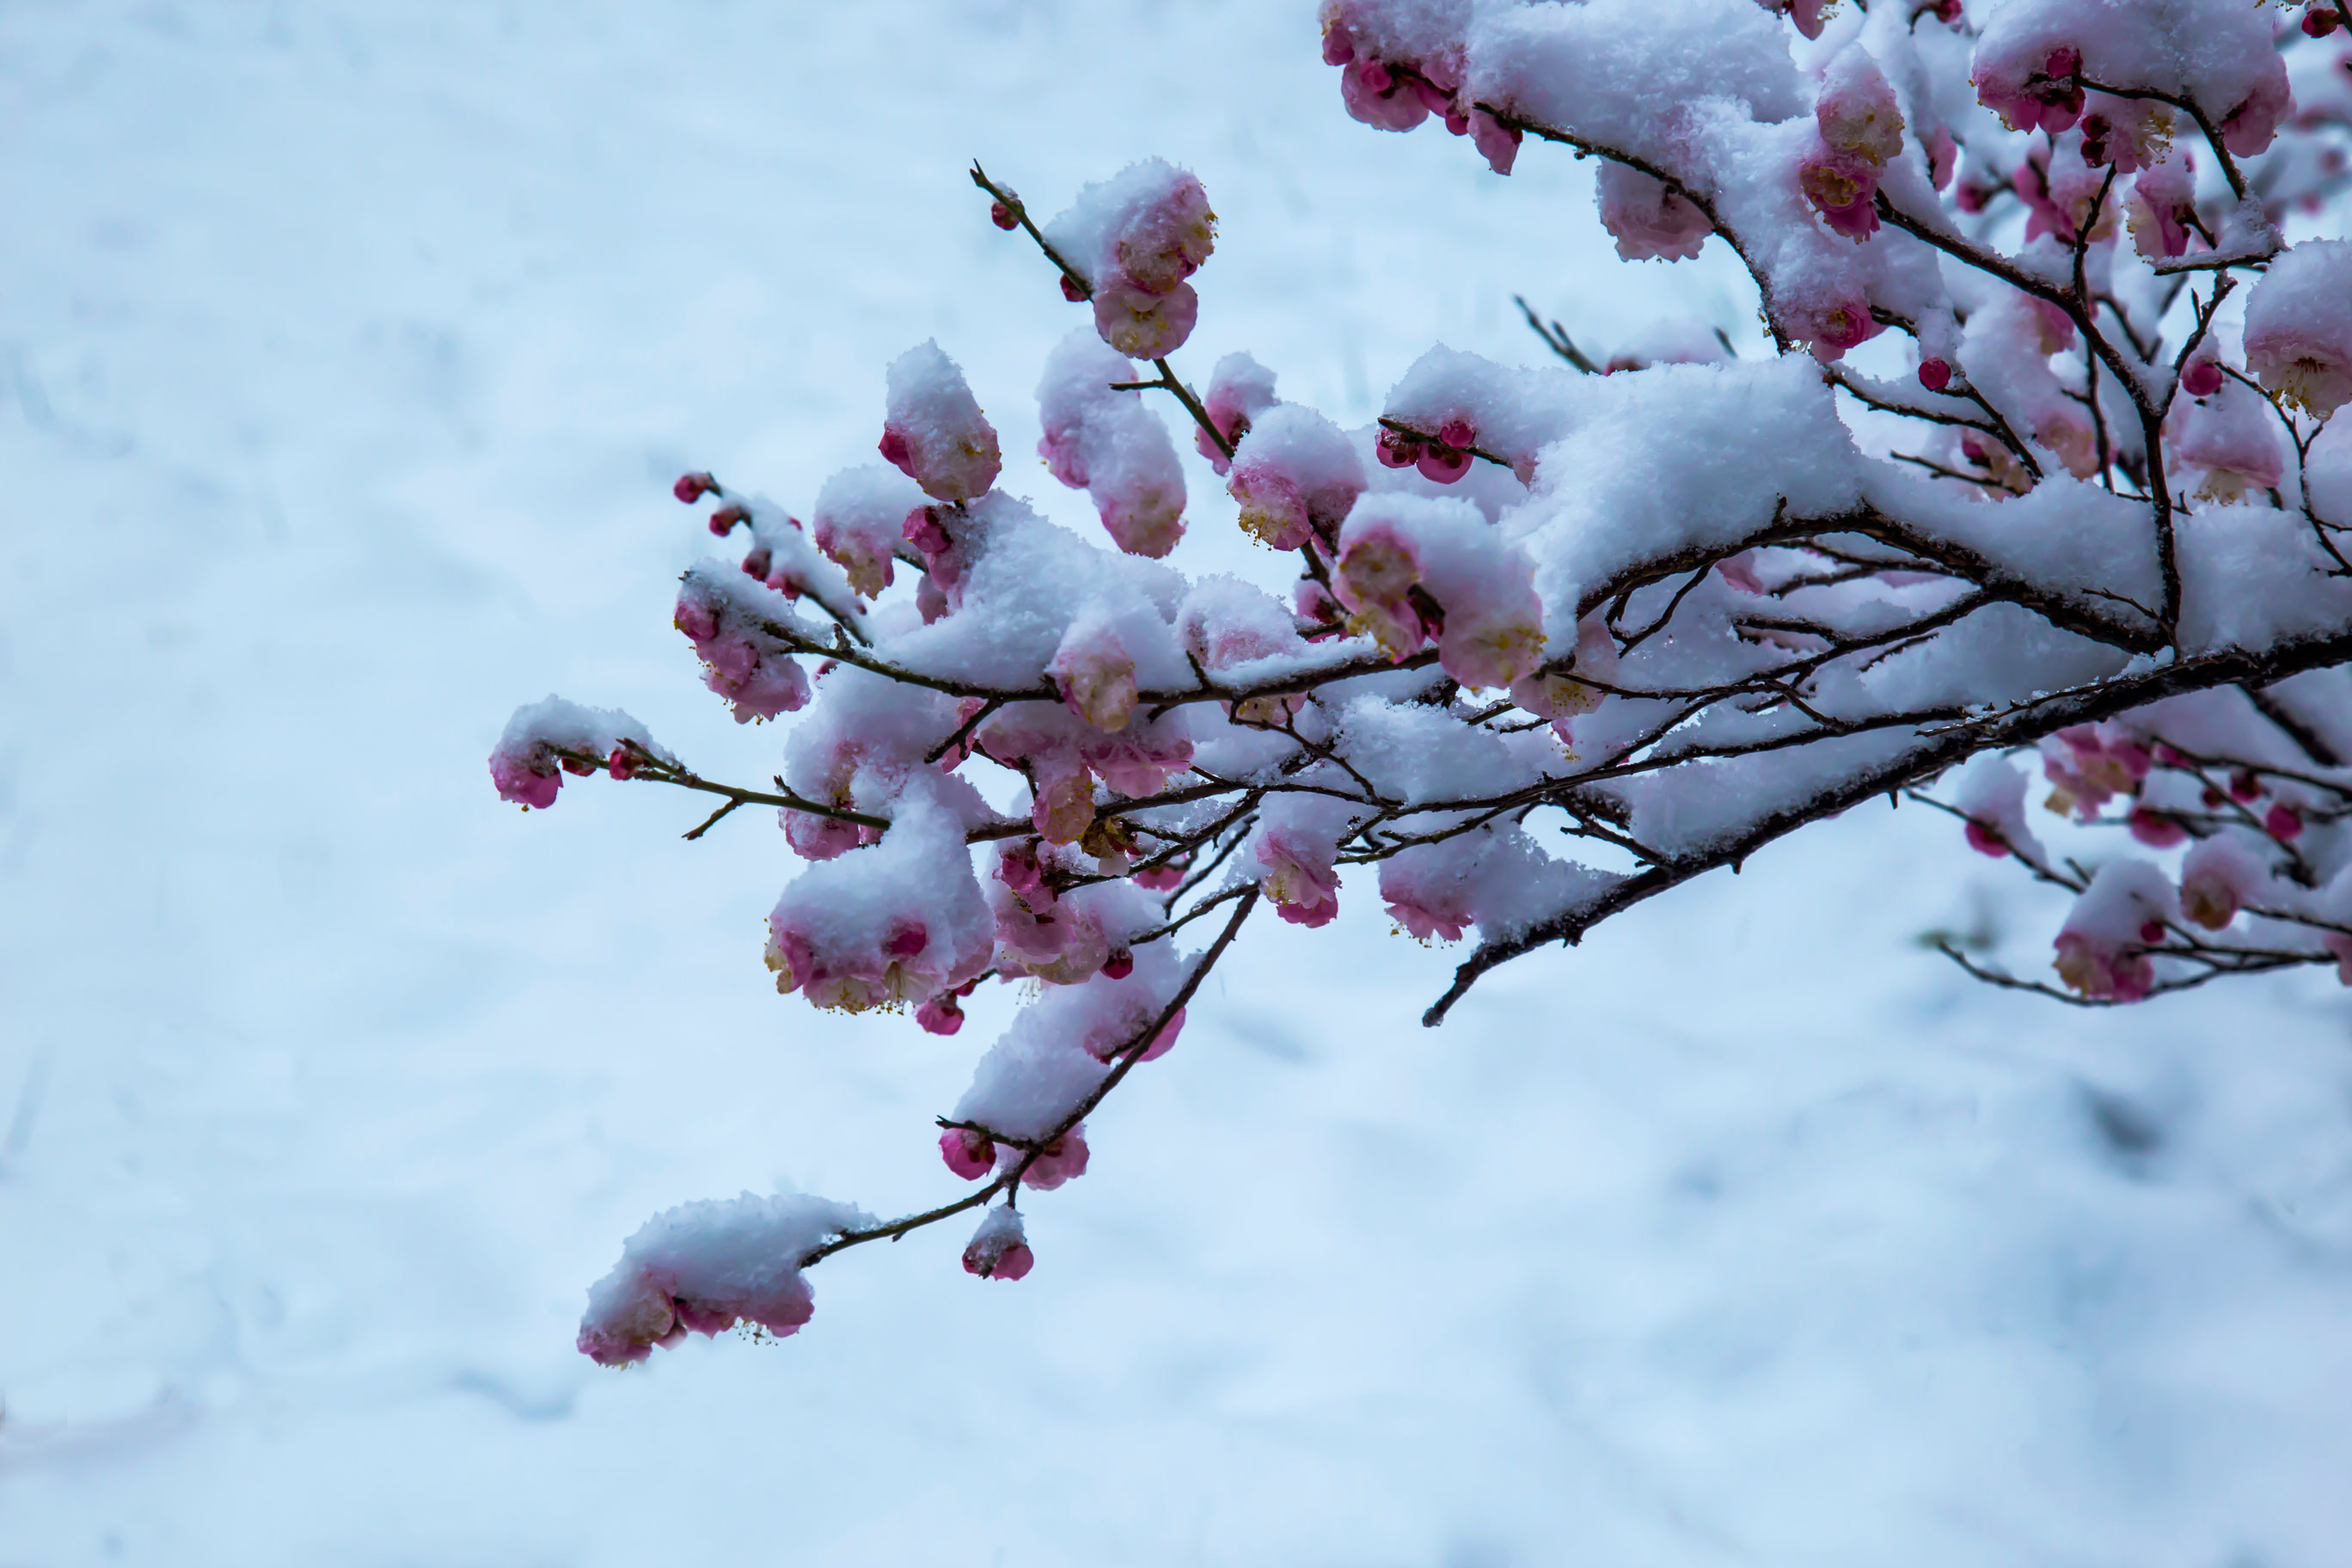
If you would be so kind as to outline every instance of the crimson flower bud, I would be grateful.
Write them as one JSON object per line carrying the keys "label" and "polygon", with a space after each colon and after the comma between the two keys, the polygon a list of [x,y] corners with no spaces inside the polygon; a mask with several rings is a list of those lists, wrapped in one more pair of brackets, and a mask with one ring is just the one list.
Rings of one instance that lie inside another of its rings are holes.
{"label": "crimson flower bud", "polygon": [[1012,230],[1018,226],[1018,219],[1012,209],[1003,200],[992,203],[990,216],[994,225],[1003,230]]}
{"label": "crimson flower bud", "polygon": [[1917,370],[1917,379],[1924,387],[1934,392],[1943,392],[1950,384],[1952,373],[1950,363],[1939,357],[1928,357],[1921,361]]}
{"label": "crimson flower bud", "polygon": [[1133,972],[1135,960],[1131,951],[1124,947],[1113,951],[1102,966],[1101,972],[1106,977],[1115,980],[1124,978]]}
{"label": "crimson flower bud", "polygon": [[1088,297],[1088,290],[1075,279],[1066,273],[1060,279],[1061,289],[1066,299],[1071,302],[1084,302]]}
{"label": "crimson flower bud", "polygon": [[2153,944],[2161,943],[2165,938],[2166,928],[2160,921],[2149,921],[2143,923],[2138,931],[2143,942]]}
{"label": "crimson flower bud", "polygon": [[626,747],[615,747],[608,761],[608,771],[611,777],[617,781],[625,781],[635,777],[638,765],[636,755]]}
{"label": "crimson flower bud", "polygon": [[707,493],[718,493],[721,488],[709,473],[697,471],[682,475],[673,485],[673,494],[680,503],[691,504]]}
{"label": "crimson flower bud", "polygon": [[1376,450],[1381,462],[1385,466],[1394,468],[1412,467],[1419,460],[1423,451],[1423,444],[1418,438],[1408,434],[1383,426],[1376,439]]}
{"label": "crimson flower bud", "polygon": [[2179,381],[2180,389],[2190,396],[2200,398],[2210,396],[2220,391],[2223,381],[2222,372],[2216,361],[2200,358],[2185,368],[2181,374]]}
{"label": "crimson flower bud", "polygon": [[2305,826],[2300,812],[2283,803],[2272,805],[2263,819],[2264,829],[2274,838],[2282,842],[2290,841],[2299,837]]}
{"label": "crimson flower bud", "polygon": [[758,547],[748,552],[741,563],[741,570],[748,575],[764,582],[769,575],[772,563],[772,552],[765,547]]}
{"label": "crimson flower bud", "polygon": [[2308,36],[2315,38],[2326,37],[2336,29],[2341,19],[2338,13],[2332,5],[2324,5],[2315,3],[2306,9],[2301,24],[2303,31]]}
{"label": "crimson flower bud", "polygon": [[709,521],[709,531],[715,535],[724,537],[739,523],[749,521],[749,510],[740,503],[729,503],[713,512]]}

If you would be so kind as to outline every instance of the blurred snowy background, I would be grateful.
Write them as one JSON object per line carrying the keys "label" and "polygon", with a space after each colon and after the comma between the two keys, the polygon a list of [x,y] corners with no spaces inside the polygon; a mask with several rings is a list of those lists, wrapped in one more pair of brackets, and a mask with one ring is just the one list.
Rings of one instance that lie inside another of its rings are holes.
{"label": "blurred snowy background", "polygon": [[[1532,145],[1507,182],[1436,132],[1384,137],[1345,119],[1305,0],[680,0],[680,4],[11,0],[0,12],[0,1565],[641,1564],[645,1563],[2039,1564],[2282,1568],[2352,1563],[2352,1007],[2316,973],[2105,1016],[1973,989],[1916,940],[1927,929],[2021,931],[2030,957],[2048,913],[1925,811],[1864,811],[1488,981],[1439,1033],[1415,1025],[1450,963],[1391,934],[1365,887],[1327,931],[1265,926],[1195,1009],[1182,1045],[1097,1115],[1091,1173],[1034,1206],[1035,1274],[1017,1286],[970,1280],[940,1233],[824,1265],[812,1327],[782,1346],[697,1341],[628,1375],[600,1373],[570,1348],[582,1294],[643,1217],[677,1200],[791,1184],[893,1213],[950,1191],[929,1130],[1003,1015],[994,996],[953,1042],[779,1001],[759,961],[760,921],[793,863],[751,813],[688,845],[692,801],[593,781],[528,818],[494,799],[483,759],[510,708],[551,691],[630,709],[698,766],[740,779],[772,771],[778,732],[733,727],[667,624],[674,574],[707,544],[667,482],[695,465],[803,508],[833,468],[871,459],[887,357],[936,333],[1023,455],[1042,354],[1080,319],[964,179],[973,155],[1045,209],[1146,152],[1197,169],[1223,220],[1185,372],[1244,346],[1348,424],[1433,340],[1519,361],[1540,354],[1508,300],[1522,289],[1597,350],[1669,313],[1757,333],[1729,271],[1615,262],[1574,162]],[[1269,572],[1202,467],[1184,563]],[[1093,527],[1024,458],[1007,482]]]}

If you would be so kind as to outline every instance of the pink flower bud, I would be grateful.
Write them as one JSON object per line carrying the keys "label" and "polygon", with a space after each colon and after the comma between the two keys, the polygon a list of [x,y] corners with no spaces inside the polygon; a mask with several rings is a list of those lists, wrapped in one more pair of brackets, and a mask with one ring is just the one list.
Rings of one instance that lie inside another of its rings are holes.
{"label": "pink flower bud", "polygon": [[2301,813],[2284,803],[2275,803],[2268,810],[2263,818],[2264,830],[2282,843],[2292,841],[2302,834],[2305,825]]}
{"label": "pink flower bud", "polygon": [[1328,66],[1343,67],[1354,62],[1355,54],[1353,45],[1346,28],[1336,18],[1325,25],[1322,36],[1322,58]]}
{"label": "pink flower bud", "polygon": [[2209,358],[2199,358],[2183,369],[2179,380],[2180,390],[2192,397],[2209,397],[2221,391],[2224,379],[2222,372],[2217,363]]}
{"label": "pink flower bud", "polygon": [[2142,923],[2139,929],[2139,935],[2142,942],[2153,945],[2162,943],[2167,933],[2165,924],[2155,921],[2149,921]]}
{"label": "pink flower bud", "polygon": [[2340,25],[2340,16],[2332,0],[2313,0],[2305,12],[2301,24],[2303,33],[2314,38],[2326,37]]}
{"label": "pink flower bud", "polygon": [[1400,468],[1414,466],[1423,455],[1423,446],[1419,438],[1408,433],[1382,426],[1376,439],[1376,450],[1379,459],[1386,468]]}
{"label": "pink flower bud", "polygon": [[1441,484],[1448,484],[1457,481],[1468,471],[1472,459],[1466,452],[1444,447],[1432,447],[1424,451],[1417,464],[1418,470],[1425,478]]}
{"label": "pink flower bud", "polygon": [[1075,303],[1085,302],[1090,298],[1089,291],[1084,284],[1066,272],[1059,279],[1061,291],[1067,301]]}
{"label": "pink flower bud", "polygon": [[1965,824],[1966,838],[1969,846],[1980,853],[1996,858],[2006,858],[2011,852],[2005,840],[1990,827],[1971,818]]}
{"label": "pink flower bud", "polygon": [[1939,393],[1945,391],[1951,382],[1952,369],[1949,363],[1939,356],[1922,359],[1917,371],[1917,378],[1922,385],[1928,390]]}
{"label": "pink flower bud", "polygon": [[1023,1177],[1023,1184],[1041,1190],[1051,1190],[1085,1173],[1090,1154],[1080,1128],[1074,1130],[1050,1143],[1041,1152]]}
{"label": "pink flower bud", "polygon": [[954,1035],[961,1028],[965,1017],[954,992],[944,992],[927,1000],[918,1006],[916,1016],[919,1026],[928,1032],[944,1037]]}
{"label": "pink flower bud", "polygon": [[2186,830],[2172,817],[2145,807],[2136,807],[2127,818],[2128,831],[2137,841],[2154,848],[2169,848],[2185,841],[2188,837]]}
{"label": "pink flower bud", "polygon": [[1138,887],[1155,892],[1171,891],[1181,885],[1185,873],[1184,868],[1174,863],[1165,866],[1137,872],[1131,879]]}
{"label": "pink flower bud", "polygon": [[990,210],[990,220],[1001,229],[1009,231],[1017,227],[1019,220],[1011,207],[1000,200],[992,202]]}
{"label": "pink flower bud", "polygon": [[1007,1205],[990,1209],[962,1255],[962,1265],[967,1272],[984,1279],[1020,1279],[1034,1267],[1034,1255],[1027,1246],[1019,1215]]}
{"label": "pink flower bud", "polygon": [[1132,973],[1135,965],[1134,955],[1130,950],[1122,947],[1114,950],[1101,967],[1100,973],[1109,979],[1123,979]]}
{"label": "pink flower bud", "polygon": [[725,536],[739,523],[747,522],[751,517],[748,509],[740,503],[730,503],[713,511],[709,520],[709,531],[716,536]]}
{"label": "pink flower bud", "polygon": [[721,488],[709,473],[697,471],[682,475],[674,484],[673,494],[680,503],[692,504],[706,493],[718,493]]}
{"label": "pink flower bud", "polygon": [[943,509],[927,505],[909,510],[903,523],[902,535],[928,558],[946,553],[952,542],[940,520]]}
{"label": "pink flower bud", "polygon": [[2265,791],[2258,776],[2250,769],[2240,769],[2231,775],[2229,787],[2231,798],[2242,804],[2249,804],[2260,798]]}
{"label": "pink flower bud", "polygon": [[986,1134],[964,1128],[950,1128],[942,1131],[938,1142],[945,1163],[960,1178],[969,1181],[983,1178],[993,1167],[996,1156],[995,1145]]}

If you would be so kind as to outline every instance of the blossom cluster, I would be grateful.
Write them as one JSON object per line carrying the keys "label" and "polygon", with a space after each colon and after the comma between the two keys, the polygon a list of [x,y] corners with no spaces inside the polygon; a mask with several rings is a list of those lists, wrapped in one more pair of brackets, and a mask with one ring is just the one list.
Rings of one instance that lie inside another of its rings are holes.
{"label": "blossom cluster", "polygon": [[[925,342],[889,364],[871,458],[814,484],[806,517],[694,472],[674,491],[743,552],[687,571],[672,613],[713,691],[744,724],[791,715],[771,789],[703,777],[626,716],[550,700],[519,710],[490,759],[501,797],[544,810],[568,773],[667,784],[714,801],[698,837],[740,807],[772,808],[793,873],[768,916],[765,963],[795,1006],[898,1013],[958,1041],[978,987],[1018,984],[1026,996],[935,1132],[961,1196],[887,1225],[814,1198],[688,1206],[654,1221],[593,1296],[582,1348],[607,1363],[732,1322],[788,1334],[813,1310],[803,1270],[834,1251],[968,1215],[972,1276],[1019,1280],[1038,1263],[1022,1203],[1089,1171],[1088,1117],[1127,1078],[1178,1044],[1195,990],[1255,910],[1318,929],[1362,901],[1421,943],[1474,942],[1430,1022],[1488,971],[1873,798],[1906,793],[1954,813],[1966,843],[2068,894],[2045,983],[1953,956],[1992,979],[2100,1005],[2295,965],[2352,969],[2352,243],[2286,237],[2344,184],[2352,77],[2331,10],[2213,0],[1928,0],[1843,8],[1808,0],[1325,0],[1320,39],[1348,114],[1389,132],[1441,122],[1503,175],[1541,146],[1595,160],[1598,218],[1627,260],[1738,259],[1771,341],[1748,352],[1704,323],[1654,322],[1590,355],[1530,309],[1538,363],[1433,348],[1353,426],[1284,394],[1276,372],[1234,347],[1196,391],[1170,359],[1202,332],[1216,220],[1198,178],[1155,158],[1086,187],[1050,222],[976,168],[999,227],[1022,234],[1089,321],[1045,351],[1034,394],[1043,468],[1091,510],[1073,530],[1012,489],[999,425],[947,346]],[[1188,540],[1230,528],[1281,565],[1266,581],[1188,569]]]}

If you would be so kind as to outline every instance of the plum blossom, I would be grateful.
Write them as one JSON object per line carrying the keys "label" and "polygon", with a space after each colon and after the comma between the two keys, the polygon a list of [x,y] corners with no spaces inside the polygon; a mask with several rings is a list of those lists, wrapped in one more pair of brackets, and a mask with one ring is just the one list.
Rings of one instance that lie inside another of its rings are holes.
{"label": "plum blossom", "polygon": [[[1256,419],[1276,405],[1276,376],[1244,352],[1226,354],[1216,363],[1203,401],[1204,412],[1227,445],[1235,447],[1249,434]],[[1221,477],[1228,472],[1230,459],[1204,430],[1195,428],[1196,449]]]}
{"label": "plum blossom", "polygon": [[1227,486],[1240,508],[1239,521],[1244,530],[1263,543],[1276,550],[1295,550],[1318,535],[1328,542],[1336,534],[1367,485],[1363,468],[1351,443],[1328,419],[1301,405],[1281,404],[1266,409],[1237,447]]}
{"label": "plum blossom", "polygon": [[874,1221],[851,1206],[802,1194],[761,1197],[746,1193],[735,1200],[691,1202],[649,1219],[625,1244],[619,1262],[591,1290],[577,1348],[604,1366],[644,1361],[653,1349],[675,1344],[689,1331],[713,1336],[741,1321],[779,1338],[793,1334],[814,1316],[814,1296],[801,1268],[808,1253],[832,1237]]}
{"label": "plum blossom", "polygon": [[980,1278],[1015,1280],[1024,1278],[1034,1267],[1034,1254],[1025,1242],[1024,1229],[1019,1214],[1008,1205],[992,1206],[964,1250],[961,1260],[964,1270]]}
{"label": "plum blossom", "polygon": [[884,435],[880,443],[881,455],[937,500],[952,503],[971,501],[992,488],[1002,467],[996,433],[984,417],[959,367],[931,341],[909,350],[892,363],[887,375],[888,396]]}
{"label": "plum blossom", "polygon": [[2252,289],[2244,314],[2244,349],[2247,367],[2264,387],[2318,418],[2326,418],[2352,396],[2352,241],[2310,240],[2295,246],[2275,259]]}
{"label": "plum blossom", "polygon": [[1410,658],[1430,640],[1438,644],[1440,664],[1456,679],[1471,687],[1507,687],[1537,668],[1544,644],[1539,604],[1532,584],[1533,565],[1520,547],[1502,542],[1467,503],[1390,494],[1369,498],[1357,508],[1341,534],[1332,586],[1354,629],[1371,635],[1393,661]]}
{"label": "plum blossom", "polygon": [[1704,210],[1650,174],[1611,162],[1601,166],[1596,180],[1601,224],[1615,238],[1618,256],[1624,259],[1689,259],[1697,257],[1714,228]]}

